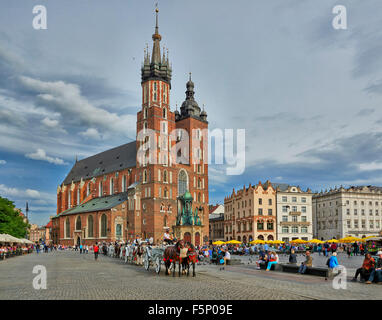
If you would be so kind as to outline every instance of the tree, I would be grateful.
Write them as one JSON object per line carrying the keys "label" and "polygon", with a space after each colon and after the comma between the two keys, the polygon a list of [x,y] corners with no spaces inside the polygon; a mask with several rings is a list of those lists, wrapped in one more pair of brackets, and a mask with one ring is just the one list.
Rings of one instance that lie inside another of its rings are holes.
{"label": "tree", "polygon": [[23,221],[23,218],[15,208],[14,202],[11,201],[6,198],[0,197],[0,233],[8,234],[18,238],[24,238],[27,232],[29,224]]}

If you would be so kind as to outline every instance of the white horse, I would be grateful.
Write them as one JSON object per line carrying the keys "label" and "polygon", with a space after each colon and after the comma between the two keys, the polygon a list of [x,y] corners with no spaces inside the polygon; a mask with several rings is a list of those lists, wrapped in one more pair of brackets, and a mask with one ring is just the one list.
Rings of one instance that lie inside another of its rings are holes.
{"label": "white horse", "polygon": [[107,254],[109,257],[113,257],[114,255],[114,245],[111,244],[108,246],[108,250]]}

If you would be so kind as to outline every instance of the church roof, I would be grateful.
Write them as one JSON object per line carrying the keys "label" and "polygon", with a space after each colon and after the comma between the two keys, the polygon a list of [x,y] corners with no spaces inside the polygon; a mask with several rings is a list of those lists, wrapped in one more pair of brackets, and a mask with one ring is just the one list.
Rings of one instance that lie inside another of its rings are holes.
{"label": "church roof", "polygon": [[66,215],[77,214],[81,213],[99,211],[108,210],[115,207],[123,202],[127,201],[128,197],[127,192],[116,194],[98,198],[92,199],[85,203],[65,211],[59,214],[61,216]]}
{"label": "church roof", "polygon": [[136,147],[136,141],[134,141],[115,148],[111,149],[81,160],[76,162],[65,179],[63,183],[68,184],[82,180],[80,179],[86,180],[98,176],[136,166],[136,156],[137,152]]}

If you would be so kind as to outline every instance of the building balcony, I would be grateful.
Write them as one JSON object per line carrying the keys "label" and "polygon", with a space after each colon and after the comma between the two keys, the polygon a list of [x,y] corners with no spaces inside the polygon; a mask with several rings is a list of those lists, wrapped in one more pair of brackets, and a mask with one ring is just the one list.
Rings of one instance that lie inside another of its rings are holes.
{"label": "building balcony", "polygon": [[289,215],[294,216],[300,216],[302,213],[299,211],[291,211],[290,210]]}

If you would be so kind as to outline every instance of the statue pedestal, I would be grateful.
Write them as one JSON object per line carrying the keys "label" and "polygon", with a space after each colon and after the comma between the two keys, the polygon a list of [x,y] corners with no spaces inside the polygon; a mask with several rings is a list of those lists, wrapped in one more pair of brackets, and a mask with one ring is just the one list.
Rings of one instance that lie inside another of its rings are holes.
{"label": "statue pedestal", "polygon": [[202,229],[203,231],[203,226],[201,225],[176,225],[172,227],[173,229],[174,234],[177,239],[183,239],[185,243],[186,242],[191,242],[194,246],[198,246],[203,244],[203,234]]}

